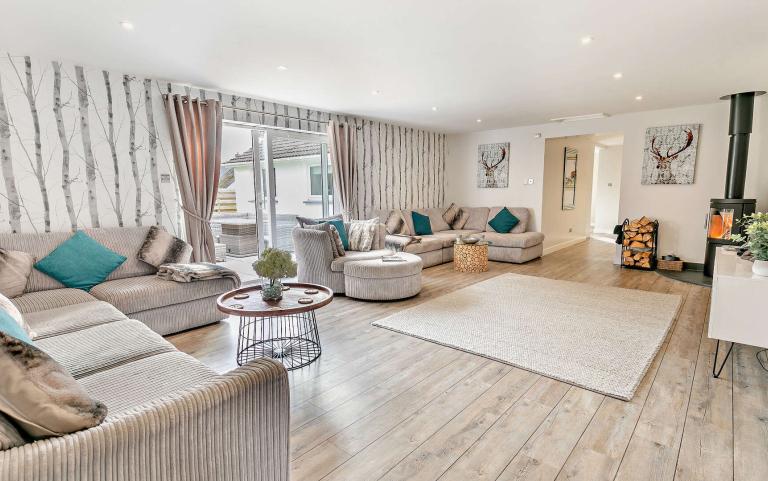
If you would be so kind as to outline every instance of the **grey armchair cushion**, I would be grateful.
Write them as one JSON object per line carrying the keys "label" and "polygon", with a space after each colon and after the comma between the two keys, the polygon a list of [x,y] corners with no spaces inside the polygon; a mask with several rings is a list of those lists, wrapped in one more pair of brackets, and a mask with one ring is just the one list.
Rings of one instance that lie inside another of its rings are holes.
{"label": "grey armchair cushion", "polygon": [[[530,214],[527,208],[513,207],[506,207],[513,215],[519,219],[519,223],[515,225],[513,229],[508,233],[515,234],[525,233],[527,230]],[[504,207],[491,207],[488,216],[488,222],[494,218]],[[483,230],[489,232],[495,232],[495,230],[487,223]]]}
{"label": "grey armchair cushion", "polygon": [[331,242],[331,246],[334,258],[340,257],[345,255],[345,250],[340,236],[335,226],[327,222],[317,224],[305,224],[303,228],[313,230],[317,230],[325,232],[328,236]]}

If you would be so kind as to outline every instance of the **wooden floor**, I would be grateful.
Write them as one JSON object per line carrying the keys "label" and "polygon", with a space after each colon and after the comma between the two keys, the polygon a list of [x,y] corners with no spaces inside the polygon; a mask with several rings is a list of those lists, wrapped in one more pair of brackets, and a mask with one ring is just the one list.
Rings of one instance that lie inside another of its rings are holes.
{"label": "wooden floor", "polygon": [[[612,244],[590,240],[524,265],[492,263],[489,273],[463,274],[453,272],[452,263],[424,270],[424,291],[414,299],[387,303],[362,302],[340,297],[317,313],[324,354],[313,365],[291,373],[292,477],[293,481],[326,480],[589,480],[768,480],[768,373],[756,362],[756,349],[737,345],[719,380],[712,377],[711,368],[715,344],[705,333],[710,289],[670,280],[652,272],[620,270],[611,264]],[[674,327],[631,402],[620,401],[494,361],[369,325],[373,320],[506,272],[570,280],[584,283],[680,294],[685,301]],[[222,372],[235,367],[235,323],[229,321],[169,338],[180,349]]]}

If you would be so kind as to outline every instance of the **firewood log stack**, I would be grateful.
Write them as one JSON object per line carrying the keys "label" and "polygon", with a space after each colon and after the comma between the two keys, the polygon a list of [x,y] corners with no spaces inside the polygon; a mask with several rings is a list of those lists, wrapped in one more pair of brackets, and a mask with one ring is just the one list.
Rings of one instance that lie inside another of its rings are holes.
{"label": "firewood log stack", "polygon": [[635,266],[647,269],[651,269],[651,257],[655,246],[654,229],[654,221],[644,216],[642,218],[633,220],[624,226],[624,237],[623,244],[625,248],[623,252],[622,264],[628,266]]}

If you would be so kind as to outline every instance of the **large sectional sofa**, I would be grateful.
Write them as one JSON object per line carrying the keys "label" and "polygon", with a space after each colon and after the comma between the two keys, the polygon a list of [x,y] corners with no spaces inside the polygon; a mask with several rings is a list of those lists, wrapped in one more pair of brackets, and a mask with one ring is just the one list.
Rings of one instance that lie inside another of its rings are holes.
{"label": "large sectional sofa", "polygon": [[[49,438],[0,451],[0,481],[9,480],[229,480],[288,481],[289,395],[287,373],[280,363],[262,359],[220,375],[166,341],[161,335],[213,322],[222,317],[215,309],[215,296],[235,286],[232,278],[185,283],[160,280],[154,276],[155,269],[135,258],[147,233],[147,228],[89,229],[87,235],[128,258],[106,281],[88,292],[65,288],[39,271],[33,271],[24,294],[12,299],[36,334],[34,344],[66,368],[89,394],[106,405],[109,413],[102,425],[64,436]],[[72,234],[0,234],[0,248],[30,252],[40,259]]]}
{"label": "large sectional sofa", "polygon": [[[468,213],[466,224],[460,229],[453,229],[443,218],[444,208],[433,208],[406,210],[401,210],[400,213],[405,221],[405,235],[416,235],[411,213],[413,211],[429,217],[433,235],[419,235],[420,241],[411,243],[404,248],[405,252],[415,254],[422,258],[424,268],[453,261],[453,245],[457,237],[472,234],[480,234],[490,243],[488,252],[489,260],[514,263],[523,263],[540,257],[543,252],[544,234],[532,230],[532,225],[529,209],[521,207],[508,207],[506,208],[521,221],[508,233],[498,233],[488,224],[504,207],[463,207],[459,209]],[[391,211],[378,211],[374,213],[383,221],[389,217]]]}
{"label": "large sectional sofa", "polygon": [[[544,235],[533,230],[529,210],[525,208],[507,208],[521,221],[508,233],[498,233],[488,223],[504,207],[462,207],[469,217],[462,229],[452,229],[443,218],[445,208],[434,208],[397,211],[405,221],[404,232],[398,239],[398,243],[410,237],[415,241],[406,245],[403,251],[421,258],[422,267],[429,267],[453,261],[453,245],[457,237],[472,234],[481,234],[489,243],[489,259],[502,262],[523,263],[542,256]],[[386,246],[387,240],[393,238],[387,231],[384,224],[380,223],[375,232],[372,249],[368,251],[346,251],[344,256],[334,257],[331,237],[324,231],[299,227],[293,229],[292,234],[298,266],[298,281],[321,284],[329,287],[337,294],[346,294],[349,277],[356,275],[354,265],[363,266],[365,262],[378,259],[392,252]],[[400,288],[394,280],[388,287],[379,286],[381,297],[363,297],[370,299],[398,299],[419,291],[413,286]],[[429,216],[433,234],[416,236],[411,211]],[[394,269],[378,271],[391,273],[402,278],[406,284],[412,284],[415,280],[412,273],[398,273]],[[372,214],[384,223],[394,210],[377,210]]]}

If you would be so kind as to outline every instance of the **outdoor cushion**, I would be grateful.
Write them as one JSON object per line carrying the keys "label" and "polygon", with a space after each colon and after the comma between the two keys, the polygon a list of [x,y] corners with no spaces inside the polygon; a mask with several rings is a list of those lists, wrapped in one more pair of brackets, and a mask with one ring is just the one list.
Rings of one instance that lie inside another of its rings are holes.
{"label": "outdoor cushion", "polygon": [[97,299],[90,294],[80,289],[65,288],[42,291],[30,292],[18,297],[13,298],[12,301],[24,315],[31,312],[41,311],[86,302],[96,301]]}
{"label": "outdoor cushion", "polygon": [[515,216],[505,207],[498,212],[494,217],[489,220],[488,224],[495,232],[502,233],[508,233],[519,223],[519,219]]}
{"label": "outdoor cushion", "polygon": [[391,254],[390,250],[384,249],[378,250],[364,251],[347,251],[345,256],[334,259],[331,263],[330,267],[332,272],[344,272],[344,263],[352,261],[359,260],[380,259],[382,256]]}
{"label": "outdoor cushion", "polygon": [[426,235],[432,235],[433,233],[429,216],[412,210],[411,214],[414,226],[414,231],[415,235],[423,236]]}
{"label": "outdoor cushion", "polygon": [[[530,216],[529,209],[522,207],[506,207],[519,221],[510,232],[514,234],[523,233],[527,231]],[[491,207],[489,211],[488,219],[491,220],[505,207]],[[483,230],[490,232],[495,232],[489,223]]]}
{"label": "outdoor cushion", "polygon": [[486,240],[490,242],[493,247],[525,248],[534,246],[542,243],[544,239],[544,234],[537,232],[527,232],[519,234],[507,233],[505,234],[493,232],[487,232],[483,234]]}
{"label": "outdoor cushion", "polygon": [[152,275],[107,281],[96,286],[91,290],[91,294],[98,299],[108,302],[123,312],[129,314],[218,295],[236,287],[234,281],[228,278],[216,279],[186,283],[164,280]]}
{"label": "outdoor cushion", "polygon": [[95,300],[88,302],[59,307],[54,309],[32,312],[25,315],[25,319],[35,333],[36,340],[111,322],[128,319],[126,315],[110,304],[102,301]]}
{"label": "outdoor cushion", "polygon": [[171,344],[139,321],[127,319],[38,340],[35,344],[63,366],[76,378],[162,352],[170,352],[176,350]]}
{"label": "outdoor cushion", "polygon": [[108,420],[131,409],[180,391],[191,388],[201,383],[218,377],[215,372],[187,354],[175,351],[149,356],[80,378],[78,382],[91,396],[103,402],[108,408]]}
{"label": "outdoor cushion", "polygon": [[489,216],[489,208],[485,207],[462,207],[469,215],[468,221],[464,224],[463,229],[471,230],[484,231],[486,230],[486,226]]}
{"label": "outdoor cushion", "polygon": [[114,252],[97,242],[82,231],[78,231],[47,256],[36,263],[34,267],[57,280],[67,287],[80,289],[88,291],[94,286],[104,281],[109,275],[113,271],[125,261],[126,257]]}

